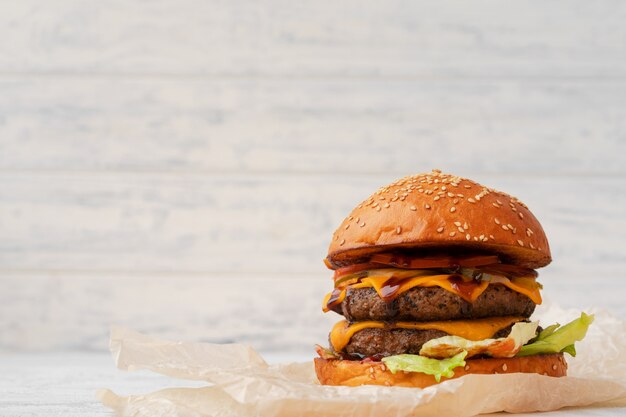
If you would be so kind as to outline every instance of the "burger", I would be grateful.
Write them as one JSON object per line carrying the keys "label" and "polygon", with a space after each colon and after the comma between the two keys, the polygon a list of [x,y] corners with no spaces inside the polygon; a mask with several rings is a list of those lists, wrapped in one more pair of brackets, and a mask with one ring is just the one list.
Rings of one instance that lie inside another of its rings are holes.
{"label": "burger", "polygon": [[316,346],[315,370],[321,384],[355,386],[367,384],[421,388],[468,374],[531,373],[557,377],[565,376],[568,368],[563,354],[576,355],[574,342],[582,340],[594,316],[584,314],[564,326],[556,324],[544,328],[530,318],[536,306],[542,302],[537,270],[551,263],[550,247],[542,226],[525,204],[516,198],[467,179],[433,170],[429,173],[409,176],[381,188],[355,208],[334,232],[325,262],[332,271],[334,287],[323,300],[323,310],[344,316],[330,331],[328,347]]}

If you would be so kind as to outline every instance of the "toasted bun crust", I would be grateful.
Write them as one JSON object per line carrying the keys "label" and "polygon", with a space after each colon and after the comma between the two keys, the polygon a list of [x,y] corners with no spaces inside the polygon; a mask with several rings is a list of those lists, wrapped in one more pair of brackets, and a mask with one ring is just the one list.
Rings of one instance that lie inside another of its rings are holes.
{"label": "toasted bun crust", "polygon": [[[397,386],[423,388],[437,383],[434,376],[416,372],[399,372],[392,374],[382,362],[371,362],[365,363],[358,361],[315,358],[315,368],[318,379],[322,385],[343,385],[347,386],[376,385]],[[562,353],[555,354],[508,358],[467,359],[465,368],[458,368],[454,370],[454,376],[450,378],[441,377],[441,382],[448,379],[457,378],[469,374],[533,373],[556,377],[567,376],[567,364]]]}
{"label": "toasted bun crust", "polygon": [[551,254],[547,239],[539,222],[523,203],[510,195],[485,187],[473,181],[434,170],[430,173],[406,177],[380,189],[354,209],[334,233],[328,252],[327,259],[333,267],[337,267],[371,254],[395,248],[460,248],[499,254],[502,261],[530,268],[538,268],[551,263]]}

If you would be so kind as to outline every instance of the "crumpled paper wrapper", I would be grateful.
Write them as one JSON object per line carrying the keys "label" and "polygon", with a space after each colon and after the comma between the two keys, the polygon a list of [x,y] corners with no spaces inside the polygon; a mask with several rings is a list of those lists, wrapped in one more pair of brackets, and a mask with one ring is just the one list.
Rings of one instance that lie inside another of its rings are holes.
{"label": "crumpled paper wrapper", "polygon": [[[167,341],[118,327],[112,328],[110,347],[118,368],[127,371],[145,369],[175,378],[206,381],[208,386],[197,388],[171,388],[143,395],[119,396],[109,390],[99,390],[97,398],[120,416],[180,416],[191,417],[210,416],[219,417],[242,416],[370,416],[379,415],[388,417],[445,415],[468,416],[499,411],[516,412],[548,411],[568,406],[584,406],[616,399],[626,399],[626,362],[623,354],[626,350],[626,323],[603,311],[591,311],[597,316],[584,341],[577,343],[577,358],[567,357],[569,368],[568,377],[556,378],[531,374],[468,375],[424,389],[374,386],[350,387],[321,386],[317,381],[312,362],[269,365],[251,347],[235,344],[224,345]],[[542,305],[535,314],[545,326],[557,322],[563,324],[579,316],[579,312]]]}

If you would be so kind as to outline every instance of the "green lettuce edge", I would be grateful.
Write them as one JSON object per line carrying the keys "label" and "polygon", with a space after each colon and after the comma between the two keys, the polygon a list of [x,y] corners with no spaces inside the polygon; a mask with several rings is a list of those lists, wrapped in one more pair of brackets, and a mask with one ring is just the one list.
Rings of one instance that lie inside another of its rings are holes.
{"label": "green lettuce edge", "polygon": [[542,354],[560,353],[561,352],[570,354],[572,356],[576,356],[576,352],[574,344],[575,342],[583,340],[589,327],[594,320],[594,316],[582,312],[580,317],[563,326],[556,324],[548,327],[541,332],[533,342],[523,346],[516,356],[526,356]]}
{"label": "green lettuce edge", "polygon": [[454,376],[454,369],[460,366],[465,366],[466,363],[464,359],[467,355],[467,351],[463,351],[453,357],[439,360],[430,358],[424,356],[407,354],[396,355],[382,358],[382,361],[393,374],[399,371],[412,372],[418,372],[435,376],[435,381],[440,382],[442,376],[449,378]]}

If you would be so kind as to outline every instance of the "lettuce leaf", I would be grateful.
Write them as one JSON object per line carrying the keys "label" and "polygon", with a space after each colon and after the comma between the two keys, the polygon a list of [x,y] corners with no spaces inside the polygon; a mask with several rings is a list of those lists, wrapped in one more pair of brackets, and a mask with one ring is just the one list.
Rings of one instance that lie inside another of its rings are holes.
{"label": "lettuce leaf", "polygon": [[460,366],[465,366],[466,363],[464,359],[468,352],[464,351],[452,357],[441,360],[433,359],[418,355],[406,354],[396,355],[382,358],[382,360],[389,370],[394,374],[398,371],[413,372],[420,372],[434,376],[438,383],[442,376],[450,378],[455,375],[453,369]]}
{"label": "lettuce leaf", "polygon": [[574,342],[582,340],[585,336],[589,326],[594,320],[594,315],[588,315],[583,312],[579,318],[561,327],[558,324],[550,326],[541,332],[534,342],[527,345],[523,346],[516,356],[527,356],[532,355],[565,352],[573,356],[577,355],[576,354]]}

